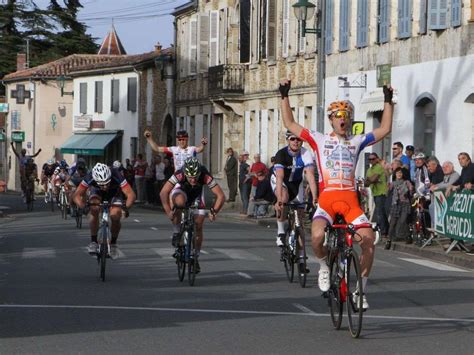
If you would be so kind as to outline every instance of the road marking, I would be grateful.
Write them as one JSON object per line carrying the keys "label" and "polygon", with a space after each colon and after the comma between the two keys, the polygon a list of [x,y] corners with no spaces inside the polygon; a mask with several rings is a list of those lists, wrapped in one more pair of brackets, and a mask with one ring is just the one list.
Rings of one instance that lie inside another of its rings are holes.
{"label": "road marking", "polygon": [[118,248],[117,249],[118,258],[124,258],[126,257],[124,253]]}
{"label": "road marking", "polygon": [[401,260],[407,261],[413,263],[423,266],[442,271],[464,272],[468,272],[470,271],[466,270],[439,263],[428,260],[419,259],[405,258],[398,258]]}
{"label": "road marking", "polygon": [[151,227],[151,230],[157,231],[158,229],[155,227]]}
{"label": "road marking", "polygon": [[253,254],[241,249],[217,249],[217,248],[213,250],[215,250],[227,256],[232,259],[243,260],[257,261],[261,261],[264,259],[254,254]]}
{"label": "road marking", "polygon": [[55,250],[51,248],[24,248],[22,254],[22,258],[26,259],[39,258],[53,258],[57,255],[56,254]]}
{"label": "road marking", "polygon": [[379,259],[375,259],[374,261],[374,265],[377,266],[383,266],[381,265],[388,267],[398,267],[398,266],[393,264],[386,261],[384,261]]}
{"label": "road marking", "polygon": [[[312,317],[330,317],[330,314],[324,313],[314,313],[289,312],[279,311],[259,311],[237,310],[213,309],[195,309],[175,308],[153,307],[113,306],[78,305],[45,305],[23,304],[0,304],[0,309],[4,308],[5,309],[50,309],[105,310],[145,311],[160,312],[202,313],[233,314],[267,315],[297,316]],[[398,320],[417,321],[424,322],[428,321],[443,322],[453,322],[474,324],[474,319],[470,318],[445,318],[423,317],[368,315],[364,315],[364,318],[375,319]]]}
{"label": "road marking", "polygon": [[201,249],[200,252],[200,253],[205,255],[209,255],[209,252],[206,251]]}
{"label": "road marking", "polygon": [[139,223],[141,221],[137,219],[134,219],[134,223],[135,222]]}
{"label": "road marking", "polygon": [[172,248],[152,248],[153,251],[161,257],[165,259],[173,259],[173,255],[175,250]]}
{"label": "road marking", "polygon": [[249,274],[241,272],[236,272],[236,274],[244,278],[248,279],[252,279],[252,278]]}
{"label": "road marking", "polygon": [[310,309],[300,304],[295,303],[292,305],[299,309],[305,313],[313,313],[315,312]]}

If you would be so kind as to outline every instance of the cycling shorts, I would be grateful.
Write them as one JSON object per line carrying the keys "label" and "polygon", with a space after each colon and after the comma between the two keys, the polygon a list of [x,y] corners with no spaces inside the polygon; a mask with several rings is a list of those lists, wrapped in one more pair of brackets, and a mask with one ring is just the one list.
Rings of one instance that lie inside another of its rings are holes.
{"label": "cycling shorts", "polygon": [[321,193],[318,200],[318,207],[312,219],[320,218],[325,219],[329,224],[333,224],[336,214],[342,215],[347,223],[357,224],[370,223],[364,212],[360,207],[357,192],[353,191],[346,191],[336,190],[328,191],[326,190]]}
{"label": "cycling shorts", "polygon": [[192,196],[188,196],[188,195],[184,189],[183,190],[181,186],[178,182],[172,190],[170,196],[172,201],[177,194],[181,194],[185,196],[186,201],[186,205],[187,207],[197,201],[198,206],[199,208],[196,213],[198,215],[206,215],[205,203],[204,196],[204,190],[203,188],[201,194],[196,196],[194,195]]}
{"label": "cycling shorts", "polygon": [[90,190],[89,195],[89,200],[96,198],[100,199],[102,201],[107,201],[111,204],[116,205],[120,205],[124,204],[125,200],[124,196],[121,190],[120,189],[115,191],[104,191],[97,187],[92,186],[89,190]]}
{"label": "cycling shorts", "polygon": [[[304,192],[303,183],[302,181],[300,182],[287,182],[289,183],[282,182],[282,186],[287,190],[288,194],[288,203],[304,203]],[[275,194],[276,190],[276,176],[272,174],[271,179],[271,183],[272,189]]]}

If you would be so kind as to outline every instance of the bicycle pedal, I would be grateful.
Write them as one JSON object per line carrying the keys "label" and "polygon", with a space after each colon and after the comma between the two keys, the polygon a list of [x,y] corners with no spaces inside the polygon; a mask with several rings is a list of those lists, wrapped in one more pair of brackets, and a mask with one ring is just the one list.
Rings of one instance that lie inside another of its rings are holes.
{"label": "bicycle pedal", "polygon": [[321,296],[324,298],[328,299],[329,297],[329,293],[327,290],[326,292],[322,292]]}

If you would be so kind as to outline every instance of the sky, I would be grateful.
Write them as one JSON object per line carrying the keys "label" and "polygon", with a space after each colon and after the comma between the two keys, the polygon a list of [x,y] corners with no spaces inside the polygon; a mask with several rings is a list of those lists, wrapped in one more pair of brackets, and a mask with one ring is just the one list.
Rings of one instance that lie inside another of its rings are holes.
{"label": "sky", "polygon": [[[88,26],[87,33],[92,35],[96,40],[99,46],[109,31],[113,22],[117,33],[128,55],[129,54],[138,54],[152,51],[158,41],[165,49],[173,43],[174,37],[173,21],[174,17],[169,14],[177,7],[185,3],[189,2],[189,0],[136,0],[132,1],[128,0],[81,0],[83,6],[78,15],[78,20],[84,23]],[[50,1],[46,0],[35,0],[34,2],[41,8],[47,7]],[[57,2],[63,5],[62,1]]]}

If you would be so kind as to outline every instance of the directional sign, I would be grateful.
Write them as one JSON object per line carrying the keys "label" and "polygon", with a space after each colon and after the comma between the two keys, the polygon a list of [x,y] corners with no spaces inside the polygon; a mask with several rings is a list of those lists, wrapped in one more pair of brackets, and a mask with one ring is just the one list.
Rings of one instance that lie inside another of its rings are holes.
{"label": "directional sign", "polygon": [[9,104],[7,103],[0,103],[0,113],[8,113],[9,109]]}
{"label": "directional sign", "polygon": [[14,142],[24,142],[25,138],[25,132],[23,131],[15,131],[11,132],[11,140]]}
{"label": "directional sign", "polygon": [[385,64],[381,65],[377,65],[376,70],[377,83],[377,87],[382,87],[385,85],[390,85],[391,83],[391,64]]}

